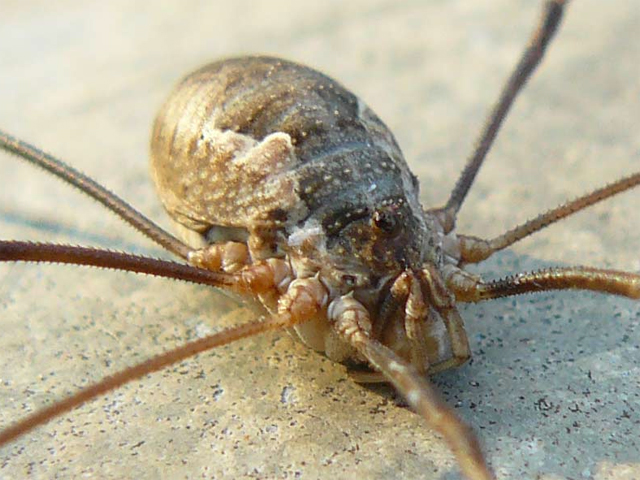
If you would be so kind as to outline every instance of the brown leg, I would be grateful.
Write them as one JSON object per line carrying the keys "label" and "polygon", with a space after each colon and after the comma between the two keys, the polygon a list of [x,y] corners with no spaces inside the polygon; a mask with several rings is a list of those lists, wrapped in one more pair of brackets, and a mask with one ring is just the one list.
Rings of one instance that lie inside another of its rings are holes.
{"label": "brown leg", "polygon": [[547,47],[554,35],[561,20],[564,8],[568,2],[564,0],[547,0],[545,4],[543,14],[520,60],[503,89],[497,103],[494,107],[477,141],[475,150],[469,159],[454,188],[447,203],[444,207],[432,210],[440,219],[447,233],[454,229],[456,216],[507,114],[519,92],[533,73],[543,57]]}
{"label": "brown leg", "polygon": [[92,179],[63,162],[31,145],[16,138],[0,130],[0,148],[16,155],[22,159],[47,171],[80,190],[106,207],[143,234],[177,256],[185,259],[190,250],[189,246],[185,244],[136,210],[130,205]]}
{"label": "brown leg", "polygon": [[556,290],[574,289],[579,290],[587,290],[623,296],[633,299],[640,299],[640,274],[579,266],[577,267],[559,267],[544,269],[528,273],[521,273],[497,280],[486,282],[479,278],[458,269],[453,270],[445,277],[447,285],[455,295],[457,300],[463,302],[474,302],[528,293]]}
{"label": "brown leg", "polygon": [[345,296],[333,301],[329,308],[329,320],[334,322],[334,327],[339,334],[359,351],[378,370],[385,376],[404,397],[412,408],[425,419],[428,425],[441,434],[454,454],[463,473],[469,480],[491,480],[495,478],[488,467],[475,435],[468,426],[463,423],[430,385],[427,379],[420,375],[412,365],[399,357],[394,352],[370,337],[371,326],[368,313],[365,308],[350,296]]}
{"label": "brown leg", "polygon": [[461,255],[460,264],[477,263],[487,258],[493,254],[542,229],[590,206],[606,199],[640,185],[640,171],[580,197],[541,214],[535,218],[520,225],[495,238],[487,240],[471,236],[458,235]]}
{"label": "brown leg", "polygon": [[[325,308],[328,293],[323,285],[316,279],[306,279],[293,282],[282,297],[278,307],[278,313],[271,317],[229,328],[209,336],[191,342],[109,376],[69,397],[29,415],[10,426],[0,430],[0,447],[24,434],[38,426],[122,385],[162,369],[207,350],[267,331],[287,328],[310,319]],[[66,254],[73,252],[78,260],[81,254],[87,250],[69,246]],[[117,259],[123,263],[128,259],[137,257],[124,254],[114,254],[110,260]],[[20,242],[0,242],[0,246],[9,245],[7,251],[12,252],[11,247],[21,246]],[[41,262],[46,251],[41,248],[32,248],[29,253],[39,253]],[[61,246],[54,246],[57,256],[62,254]],[[157,261],[161,267],[171,262]],[[188,270],[201,270],[189,266],[184,266]],[[27,244],[36,247],[43,247],[37,244]],[[214,274],[202,270],[206,274]],[[19,258],[12,258],[13,262]]]}
{"label": "brown leg", "polygon": [[288,288],[291,281],[291,271],[288,263],[280,259],[270,259],[256,262],[241,269],[234,273],[216,272],[194,266],[130,254],[92,248],[44,243],[0,240],[0,261],[54,263],[63,263],[134,272],[181,280],[211,286],[241,294],[273,297],[277,300]]}
{"label": "brown leg", "polygon": [[188,265],[174,262],[136,255],[94,248],[73,246],[58,244],[0,240],[0,261],[19,262],[61,263],[90,266],[107,269],[127,271],[175,279],[237,291],[246,288],[237,276],[219,272],[214,272]]}

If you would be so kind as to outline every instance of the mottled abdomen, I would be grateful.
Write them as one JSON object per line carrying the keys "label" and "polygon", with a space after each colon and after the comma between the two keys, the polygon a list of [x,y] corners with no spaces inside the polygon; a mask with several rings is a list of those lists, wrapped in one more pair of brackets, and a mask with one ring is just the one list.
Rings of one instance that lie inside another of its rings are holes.
{"label": "mottled abdomen", "polygon": [[[424,230],[424,220],[418,200],[417,181],[410,172],[392,135],[380,120],[354,95],[328,77],[305,66],[270,57],[243,57],[213,63],[186,77],[176,88],[157,117],[153,131],[151,168],[161,199],[172,217],[187,228],[204,233],[212,226],[240,227],[253,236],[275,239],[281,251],[287,237],[310,222],[321,226],[329,242],[349,223],[372,214],[390,204],[412,234]],[[418,246],[412,252],[410,240],[406,256],[423,256]]]}

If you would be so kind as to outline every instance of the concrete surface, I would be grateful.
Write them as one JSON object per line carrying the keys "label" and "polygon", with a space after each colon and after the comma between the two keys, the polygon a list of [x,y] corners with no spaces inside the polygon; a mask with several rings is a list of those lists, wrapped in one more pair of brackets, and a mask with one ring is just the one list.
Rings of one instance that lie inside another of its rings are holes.
{"label": "concrete surface", "polygon": [[[390,0],[301,2],[283,0],[220,2],[135,2],[0,1],[0,126],[56,154],[104,183],[154,218],[165,219],[147,176],[147,142],[154,112],[178,78],[209,60],[245,52],[265,52],[303,61],[333,75],[362,96],[392,128],[422,183],[424,203],[431,205],[445,200],[488,108],[521,49],[538,14],[540,1],[435,2]],[[449,452],[416,415],[398,406],[389,388],[367,389],[350,382],[344,370],[277,333],[222,348],[123,388],[50,423],[0,451],[0,478],[264,478],[417,478],[460,479]],[[577,292],[516,298],[463,308],[474,353],[473,363],[434,379],[446,399],[476,431],[499,478],[640,479],[640,304],[621,299]],[[491,236],[571,197],[638,170],[640,158],[640,7],[636,0],[574,2],[550,57],[518,104],[462,212],[459,231]],[[230,301],[203,288],[123,274],[56,266],[0,265],[0,401],[0,421],[3,425],[92,381],[207,331],[251,315]],[[154,254],[158,250],[112,216],[58,182],[3,154],[0,158],[0,237],[99,245]],[[640,192],[635,191],[593,208],[520,244],[480,268],[489,278],[548,265],[579,263],[640,271]]]}

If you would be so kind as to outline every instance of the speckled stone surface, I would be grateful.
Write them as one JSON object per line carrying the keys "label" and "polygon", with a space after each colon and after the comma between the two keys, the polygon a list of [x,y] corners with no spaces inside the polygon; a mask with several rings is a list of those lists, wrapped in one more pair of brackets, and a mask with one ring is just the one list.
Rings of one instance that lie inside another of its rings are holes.
{"label": "speckled stone surface", "polygon": [[[519,0],[456,2],[376,0],[349,2],[238,1],[234,2],[158,1],[144,9],[139,2],[3,1],[0,10],[0,126],[56,154],[96,178],[152,217],[167,222],[147,176],[148,137],[154,113],[176,80],[211,59],[243,53],[271,53],[304,62],[331,74],[360,95],[394,130],[412,168],[420,178],[426,206],[445,201],[489,107],[520,52],[538,14],[540,2]],[[0,478],[277,478],[460,479],[459,474],[443,442],[385,388],[368,389],[351,382],[344,369],[312,353],[283,334],[271,334],[222,348],[134,383],[54,421],[0,451]],[[446,400],[474,428],[499,479],[640,479],[640,303],[579,292],[515,298],[462,308],[474,354],[471,364],[433,378]],[[546,62],[517,104],[460,216],[459,231],[494,236],[543,210],[640,168],[640,6],[636,0],[575,2]],[[197,336],[254,315],[225,297],[202,288],[126,274],[57,266],[0,265],[0,424],[5,424],[108,374]],[[91,244],[157,255],[157,249],[108,213],[59,182],[0,153],[0,237]],[[640,271],[640,191],[632,192],[593,208],[523,242],[478,269],[489,278],[555,264],[583,264]]]}

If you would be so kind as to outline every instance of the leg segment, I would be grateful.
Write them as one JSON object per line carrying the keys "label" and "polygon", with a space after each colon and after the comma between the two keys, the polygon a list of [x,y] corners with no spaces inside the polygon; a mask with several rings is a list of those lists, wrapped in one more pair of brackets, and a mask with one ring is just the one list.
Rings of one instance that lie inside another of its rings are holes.
{"label": "leg segment", "polygon": [[[271,330],[280,330],[303,322],[323,311],[326,306],[328,293],[319,280],[311,278],[293,282],[282,296],[278,305],[278,313],[272,317],[236,326],[191,342],[109,376],[69,397],[23,418],[9,427],[0,430],[0,447],[39,426],[95,398],[132,381],[162,369],[205,351],[248,337]],[[192,267],[185,266],[189,269],[211,274],[210,272]],[[3,242],[10,244],[19,242]]]}
{"label": "leg segment", "polygon": [[530,273],[522,273],[492,281],[486,282],[459,269],[452,270],[446,277],[446,282],[458,301],[467,302],[474,302],[528,293],[556,290],[565,290],[569,289],[586,290],[623,296],[633,299],[640,299],[640,274],[587,267],[557,267],[535,271]]}
{"label": "leg segment", "polygon": [[9,442],[56,417],[61,415],[95,398],[130,382],[162,369],[207,350],[267,331],[286,328],[309,319],[326,307],[327,292],[323,285],[316,279],[307,279],[292,283],[286,293],[282,296],[277,315],[271,317],[229,328],[218,333],[188,343],[107,377],[100,381],[63,400],[57,402],[26,417],[12,425],[0,431],[0,446]]}
{"label": "leg segment", "polygon": [[187,260],[190,264],[213,271],[222,271],[226,273],[234,273],[238,271],[249,264],[250,260],[248,249],[246,244],[238,242],[225,242],[227,243],[212,244],[200,249],[189,252]]}
{"label": "leg segment", "polygon": [[260,298],[271,299],[275,303],[282,293],[286,291],[291,281],[291,271],[288,263],[280,259],[270,259],[257,262],[233,273],[216,272],[190,265],[124,253],[98,249],[55,244],[0,240],[0,261],[18,261],[48,263],[63,263],[134,272],[181,280],[215,287],[240,294],[260,296]]}
{"label": "leg segment", "polygon": [[370,334],[371,324],[366,309],[350,296],[344,296],[331,303],[328,313],[329,320],[334,322],[334,327],[341,336],[352,345],[378,370],[384,375],[405,398],[413,409],[425,419],[428,425],[442,435],[455,456],[465,476],[471,480],[490,480],[495,478],[488,467],[476,438],[472,431],[457,417],[453,411],[439,396],[424,377],[410,364],[396,355],[393,351],[371,338]]}
{"label": "leg segment", "polygon": [[143,215],[117,196],[90,178],[58,159],[0,130],[0,148],[16,155],[22,159],[47,171],[73,186],[102,204],[136,229],[158,244],[179,257],[186,258],[190,248],[185,244]]}
{"label": "leg segment", "polygon": [[542,229],[590,206],[606,199],[640,185],[640,171],[596,190],[541,214],[525,223],[514,228],[499,236],[489,240],[481,239],[473,236],[459,235],[461,258],[461,264],[477,263],[488,258],[493,254]]}
{"label": "leg segment", "polygon": [[497,103],[494,107],[476,144],[475,151],[469,159],[454,188],[446,205],[442,208],[431,211],[439,216],[447,233],[454,229],[456,216],[505,118],[517,95],[536,69],[557,29],[561,20],[564,8],[568,2],[564,0],[547,0],[545,5],[542,17],[514,71],[504,87]]}

